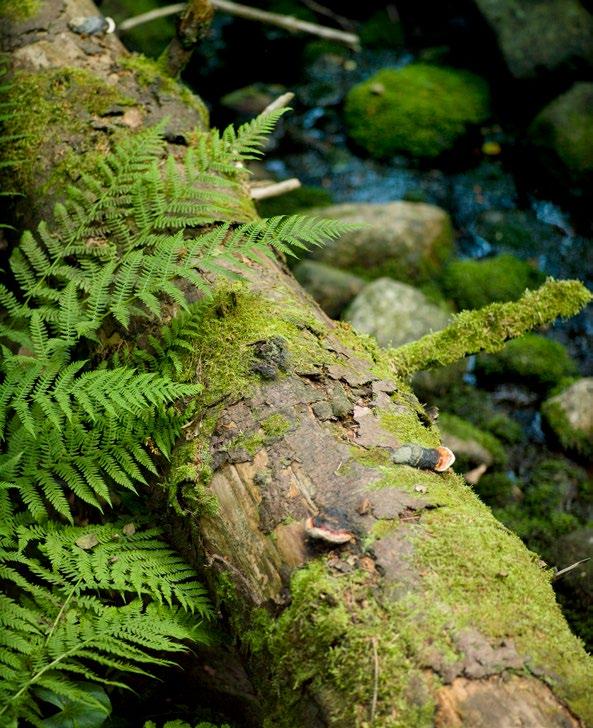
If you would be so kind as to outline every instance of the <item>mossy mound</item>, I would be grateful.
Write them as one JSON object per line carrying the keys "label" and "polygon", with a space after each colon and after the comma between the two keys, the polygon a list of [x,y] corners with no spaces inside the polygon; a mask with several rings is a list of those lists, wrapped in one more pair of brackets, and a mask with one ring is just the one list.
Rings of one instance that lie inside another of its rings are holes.
{"label": "mossy mound", "polygon": [[561,390],[545,402],[542,407],[542,414],[562,446],[567,450],[584,456],[593,457],[593,416],[592,412],[593,396],[593,378],[589,377],[572,382],[567,386],[563,386]]}
{"label": "mossy mound", "polygon": [[443,275],[442,287],[461,309],[473,309],[480,308],[494,302],[517,300],[527,288],[535,288],[543,282],[544,275],[525,262],[510,255],[500,255],[482,260],[457,260],[448,265]]}
{"label": "mossy mound", "polygon": [[345,117],[351,138],[375,157],[386,157],[401,152],[420,157],[436,157],[453,146],[470,125],[484,121],[489,116],[489,92],[485,81],[469,72],[417,63],[398,69],[383,69],[367,80],[353,87],[347,95],[345,107]]}
{"label": "mossy mound", "polygon": [[261,217],[270,217],[278,215],[288,215],[306,209],[331,205],[332,201],[330,193],[320,187],[308,186],[302,186],[302,187],[277,197],[274,197],[262,200],[257,203],[257,208]]}
{"label": "mossy mound", "polygon": [[503,473],[487,473],[481,477],[476,486],[475,489],[482,500],[488,505],[492,507],[503,507],[511,504],[519,499],[521,491],[512,479]]}
{"label": "mossy mound", "polygon": [[383,9],[376,12],[365,22],[360,26],[359,33],[360,41],[364,47],[373,48],[386,48],[391,49],[401,47],[404,42],[404,36],[402,24],[397,20],[392,19],[387,10]]}
{"label": "mossy mound", "polygon": [[570,376],[576,372],[576,365],[563,345],[538,334],[528,334],[507,343],[501,351],[495,354],[482,354],[477,357],[476,364],[476,371],[479,377],[484,380],[498,381],[503,380],[520,382],[541,388],[549,388],[564,377]]}

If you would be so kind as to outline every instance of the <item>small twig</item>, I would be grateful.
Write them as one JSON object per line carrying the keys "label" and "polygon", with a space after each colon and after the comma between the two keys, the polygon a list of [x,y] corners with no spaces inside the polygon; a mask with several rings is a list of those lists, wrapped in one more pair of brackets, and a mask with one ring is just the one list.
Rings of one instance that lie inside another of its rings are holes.
{"label": "small twig", "polygon": [[277,98],[265,107],[261,114],[267,114],[278,109],[285,107],[291,102],[295,95],[293,92],[286,92]]}
{"label": "small twig", "polygon": [[[292,17],[269,12],[252,7],[225,0],[211,0],[210,4],[217,9],[239,17],[281,27],[292,32],[304,32],[330,40],[344,43],[356,49],[360,46],[359,37],[355,34],[305,21]],[[120,32],[124,32],[144,23],[181,12],[187,5],[179,3],[160,8],[122,21],[118,27]]]}
{"label": "small twig", "polygon": [[254,200],[261,200],[279,196],[299,188],[301,187],[301,182],[296,178],[292,178],[266,186],[254,187],[250,188],[250,197]]}
{"label": "small twig", "polygon": [[374,668],[373,681],[373,693],[370,714],[370,724],[373,725],[375,719],[378,697],[379,664],[377,646],[377,638],[372,636],[371,643],[372,643]]}
{"label": "small twig", "polygon": [[582,559],[559,571],[558,571],[553,575],[552,580],[553,581],[576,568],[580,565],[588,561],[593,557],[586,557],[588,558]]}
{"label": "small twig", "polygon": [[355,23],[351,20],[334,12],[329,8],[313,0],[301,0],[302,3],[314,12],[331,18],[339,25],[346,30],[350,30],[355,27]]}

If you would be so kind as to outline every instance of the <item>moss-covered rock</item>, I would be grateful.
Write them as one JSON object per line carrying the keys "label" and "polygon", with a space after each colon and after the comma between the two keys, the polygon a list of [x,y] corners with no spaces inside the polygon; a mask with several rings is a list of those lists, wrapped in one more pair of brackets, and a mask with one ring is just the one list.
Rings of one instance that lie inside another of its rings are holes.
{"label": "moss-covered rock", "polygon": [[261,217],[269,217],[280,215],[292,214],[300,211],[306,209],[331,205],[332,201],[330,193],[320,187],[308,186],[304,186],[277,197],[268,198],[257,202],[257,209]]}
{"label": "moss-covered rock", "polygon": [[544,70],[550,72],[573,71],[575,67],[593,66],[593,18],[578,0],[473,0],[495,32],[501,52],[511,73],[518,79],[539,78]]}
{"label": "moss-covered rock", "polygon": [[451,256],[453,248],[453,230],[448,214],[436,206],[419,203],[398,201],[380,204],[364,203],[345,203],[311,211],[314,214],[355,224],[360,228],[344,234],[337,240],[311,252],[312,258],[331,266],[349,271],[369,280],[385,276],[412,283],[424,282],[438,276],[444,262]]}
{"label": "moss-covered rock", "polygon": [[593,456],[593,378],[589,377],[578,380],[545,402],[542,407],[542,413],[546,421],[564,448],[570,451],[576,452],[586,456]]}
{"label": "moss-covered rock", "polygon": [[482,260],[456,260],[448,265],[443,275],[442,284],[444,290],[456,303],[460,309],[471,309],[480,308],[492,302],[515,300],[519,298],[526,288],[535,288],[544,280],[544,276],[530,265],[510,255],[505,254]]}
{"label": "moss-covered rock", "polygon": [[404,34],[402,25],[398,18],[393,18],[385,8],[376,12],[360,26],[358,34],[362,45],[369,48],[385,48],[392,49],[402,47],[404,40]]}
{"label": "moss-covered rock", "polygon": [[351,138],[375,157],[385,157],[402,152],[421,157],[435,157],[452,147],[471,125],[485,120],[489,114],[489,95],[486,83],[480,78],[468,72],[418,63],[399,69],[384,69],[351,89],[346,99],[345,116]]}
{"label": "moss-covered rock", "polygon": [[549,388],[565,377],[576,373],[576,365],[563,345],[538,334],[527,334],[507,343],[501,351],[495,354],[480,354],[476,361],[476,372],[481,380],[494,381],[516,381],[542,388]]}
{"label": "moss-covered rock", "polygon": [[531,141],[535,147],[542,165],[553,178],[561,182],[567,182],[576,188],[593,191],[593,101],[593,83],[580,82],[575,84],[566,92],[551,102],[536,116],[529,129],[529,134]]}
{"label": "moss-covered rock", "polygon": [[324,311],[332,318],[338,318],[344,309],[361,290],[365,286],[365,281],[359,277],[354,275],[311,260],[303,260],[293,270],[294,276],[305,289],[319,304]]}
{"label": "moss-covered rock", "polygon": [[503,507],[516,502],[521,498],[521,490],[514,480],[504,473],[486,473],[480,479],[475,487],[476,491],[482,500],[488,505],[492,507]]}
{"label": "moss-covered rock", "polygon": [[352,324],[356,330],[374,336],[381,346],[399,346],[405,343],[419,338],[426,333],[445,327],[450,316],[443,310],[431,304],[420,291],[403,283],[386,278],[381,278],[367,285],[358,295],[344,313],[344,319]]}

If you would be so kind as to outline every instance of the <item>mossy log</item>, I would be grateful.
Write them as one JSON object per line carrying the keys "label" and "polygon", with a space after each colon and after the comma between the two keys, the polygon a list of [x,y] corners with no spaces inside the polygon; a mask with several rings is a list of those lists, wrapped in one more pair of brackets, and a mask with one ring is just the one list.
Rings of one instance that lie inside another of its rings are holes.
{"label": "mossy log", "polygon": [[[418,470],[390,462],[390,449],[409,442],[431,447],[439,444],[439,432],[398,373],[397,366],[367,339],[324,317],[279,261],[248,262],[250,283],[221,287],[206,309],[192,360],[206,391],[179,455],[202,482],[185,486],[180,509],[160,513],[176,543],[206,576],[240,646],[260,700],[262,725],[288,728],[322,726],[531,726],[538,728],[593,725],[593,665],[559,611],[550,583],[551,571],[494,517],[458,475]],[[46,0],[31,18],[14,20],[4,28],[3,43],[11,58],[14,98],[25,97],[17,123],[37,136],[14,142],[19,162],[5,182],[26,194],[17,207],[20,221],[33,226],[67,181],[120,137],[166,114],[171,117],[167,138],[173,146],[188,142],[192,129],[204,123],[202,105],[147,63],[129,57],[115,36],[84,38],[69,30],[68,19],[98,12],[88,0]],[[351,540],[337,545],[312,537],[311,517],[336,517]],[[192,513],[182,507],[208,495],[216,507]],[[163,489],[155,483],[153,503],[164,509]],[[97,106],[98,98],[111,94],[113,103]],[[65,94],[73,80],[80,92]],[[85,79],[94,93],[81,93]]]}

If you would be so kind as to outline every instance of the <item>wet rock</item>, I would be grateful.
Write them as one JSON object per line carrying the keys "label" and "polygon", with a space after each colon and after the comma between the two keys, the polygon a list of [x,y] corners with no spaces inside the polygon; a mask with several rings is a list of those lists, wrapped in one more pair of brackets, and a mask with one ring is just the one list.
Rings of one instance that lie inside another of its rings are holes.
{"label": "wet rock", "polygon": [[[552,178],[562,183],[568,183],[574,187],[576,191],[593,191],[593,83],[580,82],[575,84],[565,93],[555,99],[536,116],[529,129],[529,136],[536,150],[541,165]],[[593,30],[590,50],[593,57]]]}
{"label": "wet rock", "polygon": [[392,346],[396,347],[419,338],[425,334],[442,328],[447,324],[449,317],[447,313],[433,304],[418,290],[405,284],[386,278],[380,278],[366,286],[354,300],[344,315],[345,320],[349,321],[356,330],[374,336],[380,345],[385,347]]}
{"label": "wet rock", "polygon": [[343,310],[365,285],[365,281],[356,275],[310,260],[303,260],[293,270],[294,276],[319,304],[324,311],[332,318],[338,318]]}
{"label": "wet rock", "polygon": [[337,240],[312,252],[311,257],[319,262],[366,277],[378,278],[383,275],[406,281],[420,281],[429,279],[438,273],[444,261],[451,255],[453,247],[453,233],[450,218],[444,210],[428,204],[398,201],[381,204],[364,203],[335,205],[310,212],[326,217],[359,224],[361,228],[344,234]]}
{"label": "wet rock", "polygon": [[588,377],[577,381],[560,393],[546,401],[542,408],[542,412],[547,422],[565,449],[586,455],[593,456],[593,377]]}
{"label": "wet rock", "polygon": [[382,158],[403,152],[418,157],[435,157],[453,147],[469,126],[486,120],[489,115],[489,92],[485,80],[468,72],[421,63],[414,63],[399,69],[386,68],[351,89],[345,102],[345,117],[350,136],[374,157]]}
{"label": "wet rock", "polygon": [[511,73],[516,78],[529,79],[541,76],[542,72],[568,72],[593,66],[593,17],[578,0],[483,0],[473,0],[495,33],[500,50]]}
{"label": "wet rock", "polygon": [[220,102],[222,105],[240,114],[251,116],[258,115],[276,98],[286,92],[286,87],[279,85],[269,85],[261,83],[256,83],[232,91],[223,96]]}

